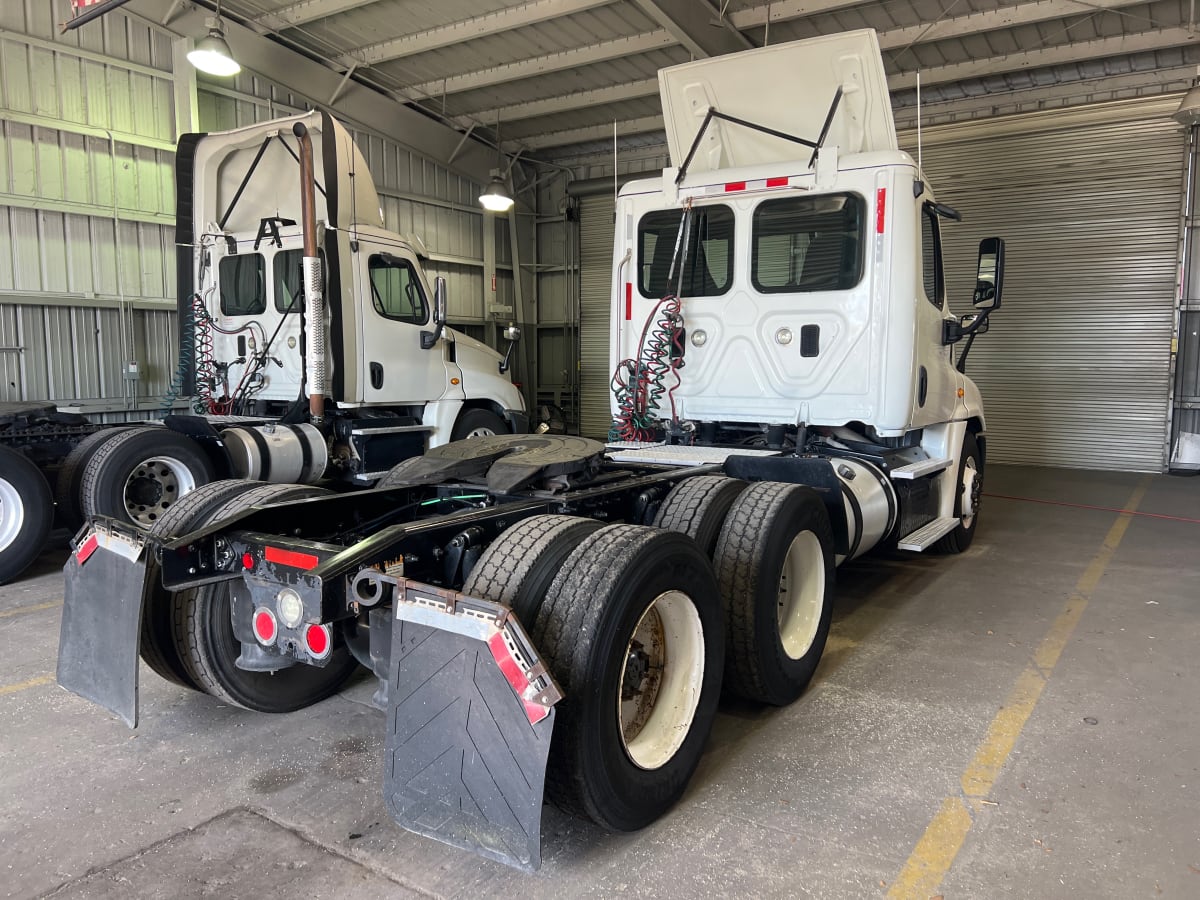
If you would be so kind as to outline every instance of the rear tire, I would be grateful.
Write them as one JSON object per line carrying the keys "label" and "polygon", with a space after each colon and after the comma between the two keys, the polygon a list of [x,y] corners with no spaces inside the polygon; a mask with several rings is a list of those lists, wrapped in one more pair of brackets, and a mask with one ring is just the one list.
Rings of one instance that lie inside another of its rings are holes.
{"label": "rear tire", "polygon": [[[172,683],[194,690],[203,690],[189,673],[175,635],[173,617],[173,595],[162,586],[160,566],[151,554],[147,559],[147,581],[150,586],[142,616],[140,650],[141,659],[157,674]],[[232,479],[213,482],[199,487],[170,508],[150,529],[150,535],[164,541],[180,537],[201,526],[215,510],[232,499],[258,486],[260,482]]]}
{"label": "rear tire", "polygon": [[726,678],[729,691],[752,701],[783,706],[798,698],[811,679],[822,654],[830,626],[835,572],[832,532],[825,505],[810,487],[761,481],[750,486],[733,505],[718,540],[714,563],[726,610]]}
{"label": "rear tire", "polygon": [[589,535],[569,557],[548,592],[536,619],[533,640],[567,698],[559,705],[546,776],[546,795],[556,805],[614,831],[632,831],[646,826],[666,812],[682,795],[697,765],[715,716],[722,673],[722,626],[719,596],[709,561],[691,539],[677,533],[629,525],[611,525]]}
{"label": "rear tire", "polygon": [[0,447],[0,583],[5,583],[19,576],[40,554],[44,548],[54,515],[54,505],[49,485],[44,475],[33,462],[22,454],[5,447]]}
{"label": "rear tire", "polygon": [[87,436],[77,444],[66,457],[59,471],[55,489],[55,499],[60,523],[74,532],[80,528],[84,520],[81,498],[81,493],[84,471],[88,462],[103,444],[121,432],[116,429],[103,429]]}
{"label": "rear tire", "polygon": [[537,615],[548,589],[570,555],[586,537],[603,527],[597,520],[550,514],[531,517],[508,529],[487,547],[465,580],[463,593],[507,605],[513,609],[527,633],[532,631]]}
{"label": "rear tire", "polygon": [[675,486],[663,501],[653,522],[653,526],[685,534],[692,538],[706,555],[712,558],[721,529],[729,510],[737,498],[748,486],[745,481],[722,476],[698,476],[684,480]]}
{"label": "rear tire", "polygon": [[177,501],[197,487],[214,480],[215,472],[209,459],[195,442],[183,435],[160,426],[144,426],[119,432],[99,447],[85,466],[81,486],[81,507],[85,516],[105,515],[147,530]]}
{"label": "rear tire", "polygon": [[[982,494],[984,463],[975,435],[969,432],[964,435],[962,452],[958,469],[954,509],[954,516],[959,518],[959,525],[935,544],[933,550],[943,553],[962,553],[970,547],[977,523]],[[970,511],[964,515],[964,507]]]}
{"label": "rear tire", "polygon": [[[189,675],[205,692],[230,705],[267,713],[291,712],[311,705],[336,693],[354,673],[358,664],[344,643],[336,645],[327,664],[321,668],[300,663],[272,672],[253,672],[240,669],[235,665],[242,647],[232,631],[230,585],[224,582],[205,586],[175,595],[174,612],[175,637]],[[258,504],[297,500],[330,493],[324,489],[311,486],[283,484],[266,484],[254,488],[227,502],[209,517],[209,522],[217,522],[241,513]]]}

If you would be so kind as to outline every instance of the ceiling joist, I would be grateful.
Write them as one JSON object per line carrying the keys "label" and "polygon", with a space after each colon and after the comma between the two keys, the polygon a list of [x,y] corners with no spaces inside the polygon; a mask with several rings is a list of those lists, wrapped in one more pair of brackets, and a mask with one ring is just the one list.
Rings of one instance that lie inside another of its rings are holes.
{"label": "ceiling joist", "polygon": [[353,62],[369,65],[402,58],[503,32],[606,5],[614,0],[532,0],[527,3],[366,46],[342,57],[341,61],[345,66]]}

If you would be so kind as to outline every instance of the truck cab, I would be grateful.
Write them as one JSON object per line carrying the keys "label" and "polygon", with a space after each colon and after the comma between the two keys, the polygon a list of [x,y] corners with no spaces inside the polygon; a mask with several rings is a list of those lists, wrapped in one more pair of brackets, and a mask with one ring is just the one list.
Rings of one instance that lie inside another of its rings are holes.
{"label": "truck cab", "polygon": [[336,409],[372,416],[387,412],[411,416],[425,431],[427,448],[450,442],[465,410],[486,409],[515,431],[524,427],[524,404],[519,392],[504,375],[501,354],[445,326],[445,281],[431,281],[423,267],[429,255],[419,237],[387,231],[369,167],[347,131],[327,114],[313,112],[218,134],[184,136],[180,143],[179,290],[183,346],[192,348],[195,361],[192,386],[211,411],[279,415],[307,392],[304,351],[305,312],[301,212],[301,172],[294,129],[299,122],[312,140],[321,285],[326,304],[327,354],[328,398]]}
{"label": "truck cab", "polygon": [[[857,31],[704,60],[661,70],[660,87],[672,164],[659,177],[625,184],[617,199],[610,362],[616,387],[612,403],[615,440],[788,447],[820,454],[862,444],[904,453],[884,466],[933,475],[932,506],[920,519],[954,520],[960,460],[968,432],[983,457],[986,429],[979,390],[955,359],[954,344],[966,333],[948,305],[941,251],[941,225],[959,214],[939,202],[914,159],[898,147],[879,47],[874,31]],[[795,84],[786,104],[762,84]]]}

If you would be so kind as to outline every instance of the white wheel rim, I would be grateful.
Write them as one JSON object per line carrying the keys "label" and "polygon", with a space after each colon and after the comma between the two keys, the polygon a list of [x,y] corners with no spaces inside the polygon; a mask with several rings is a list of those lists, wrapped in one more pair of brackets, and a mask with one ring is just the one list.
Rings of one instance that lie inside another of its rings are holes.
{"label": "white wheel rim", "polygon": [[816,637],[825,601],[825,578],[824,555],[820,541],[812,531],[806,530],[797,535],[788,549],[780,577],[777,614],[779,634],[784,651],[790,659],[802,659],[811,648]]}
{"label": "white wheel rim", "polygon": [[970,528],[977,511],[975,497],[976,481],[979,475],[975,459],[968,456],[963,467],[961,505],[961,520],[964,528]]}
{"label": "white wheel rim", "polygon": [[625,669],[617,693],[618,727],[626,754],[639,768],[650,770],[660,768],[673,757],[689,734],[702,689],[705,661],[703,628],[693,602],[687,594],[673,590],[658,595],[641,616],[625,649]]}
{"label": "white wheel rim", "polygon": [[196,488],[195,478],[185,463],[173,457],[157,456],[143,461],[136,466],[126,480],[123,491],[123,498],[126,512],[133,523],[144,529],[148,529],[178,500]]}
{"label": "white wheel rim", "polygon": [[472,438],[488,436],[495,436],[496,432],[492,429],[487,427],[478,427],[466,433],[466,438]]}
{"label": "white wheel rim", "polygon": [[0,551],[6,550],[16,539],[20,533],[23,526],[25,509],[24,504],[16,487],[8,480],[0,479]]}

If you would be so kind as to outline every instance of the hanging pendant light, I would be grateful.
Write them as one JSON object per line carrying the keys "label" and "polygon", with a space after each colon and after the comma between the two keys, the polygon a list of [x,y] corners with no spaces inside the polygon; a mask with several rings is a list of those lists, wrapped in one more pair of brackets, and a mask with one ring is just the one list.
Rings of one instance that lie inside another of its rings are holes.
{"label": "hanging pendant light", "polygon": [[188,61],[197,69],[208,74],[224,77],[235,75],[241,71],[241,66],[233,57],[231,49],[225,39],[222,20],[220,14],[220,4],[218,0],[215,17],[208,18],[205,23],[209,33],[195,44],[195,48],[187,54]]}
{"label": "hanging pendant light", "polygon": [[[500,213],[509,211],[514,206],[514,200],[509,194],[502,173],[502,169],[499,168],[493,171],[491,180],[478,199],[485,210]],[[500,138],[500,127],[499,120],[497,120],[496,129],[496,141],[498,157],[498,165],[503,167],[503,156]]]}

